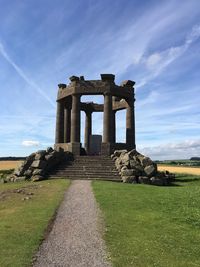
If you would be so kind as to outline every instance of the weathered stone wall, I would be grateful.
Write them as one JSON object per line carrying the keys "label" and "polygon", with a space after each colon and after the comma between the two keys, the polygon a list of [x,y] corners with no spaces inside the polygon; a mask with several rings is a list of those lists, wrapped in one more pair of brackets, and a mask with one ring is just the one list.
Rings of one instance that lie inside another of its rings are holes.
{"label": "weathered stone wall", "polygon": [[130,151],[124,150],[116,150],[111,156],[111,158],[115,161],[115,165],[120,174],[124,183],[140,183],[156,185],[168,185],[174,180],[175,176],[174,174],[171,174],[167,172],[159,172],[157,169],[157,164],[153,162],[150,158],[143,155],[138,152],[134,149]]}

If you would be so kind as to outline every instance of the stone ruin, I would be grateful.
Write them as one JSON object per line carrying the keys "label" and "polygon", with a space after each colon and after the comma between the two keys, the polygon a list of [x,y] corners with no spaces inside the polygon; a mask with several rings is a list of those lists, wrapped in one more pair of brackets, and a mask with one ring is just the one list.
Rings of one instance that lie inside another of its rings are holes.
{"label": "stone ruin", "polygon": [[165,185],[169,185],[174,181],[175,177],[175,175],[168,172],[161,172],[157,170],[157,164],[153,162],[150,158],[143,155],[138,152],[134,149],[130,151],[124,150],[119,150],[114,152],[111,156],[111,157],[115,163],[115,165],[121,176],[123,182],[128,183],[140,183],[147,184],[164,186]]}
{"label": "stone ruin", "polygon": [[[170,185],[175,179],[175,175],[168,172],[162,172],[157,170],[157,164],[153,162],[150,158],[143,155],[134,149],[130,151],[124,150],[116,150],[111,156],[115,166],[121,176],[122,182],[127,183],[131,183],[135,184],[137,183],[154,185],[163,186]],[[73,153],[69,152],[64,152],[63,150],[57,151],[53,150],[51,147],[46,150],[41,150],[28,156],[19,168],[16,169],[12,175],[8,176],[6,181],[14,182],[27,180],[34,181],[40,181],[48,178],[49,173],[60,164],[64,162],[74,161]]]}
{"label": "stone ruin", "polygon": [[[130,80],[123,81],[119,86],[115,82],[115,75],[111,74],[101,74],[101,80],[86,80],[83,76],[79,77],[75,76],[70,77],[70,81],[69,85],[63,84],[59,84],[57,103],[56,128],[56,135],[54,149],[50,148],[31,154],[24,162],[7,180],[11,181],[30,180],[35,181],[39,181],[47,178],[49,173],[61,163],[65,161],[73,160],[73,157],[80,156],[82,151],[86,155],[92,155],[92,147],[90,142],[92,135],[92,114],[95,112],[103,112],[103,134],[102,141],[100,145],[99,155],[110,156],[114,161],[115,165],[121,176],[123,182],[134,183],[142,183],[156,185],[167,185],[174,180],[174,175],[158,171],[157,166],[152,160],[136,151],[135,138],[135,106],[134,108],[135,99],[134,86],[135,82]],[[126,143],[116,143],[116,113],[121,110],[126,110]],[[91,102],[81,102],[81,95],[104,95],[104,104],[99,104]],[[83,148],[80,142],[80,127],[81,111],[85,111],[85,143]]]}
{"label": "stone ruin", "polygon": [[14,182],[27,180],[36,181],[40,181],[48,178],[48,174],[61,163],[73,160],[73,157],[72,153],[68,152],[64,152],[63,150],[57,151],[50,147],[45,150],[40,150],[28,156],[24,162],[17,168],[15,170],[13,174],[7,177],[6,181],[9,181]]}

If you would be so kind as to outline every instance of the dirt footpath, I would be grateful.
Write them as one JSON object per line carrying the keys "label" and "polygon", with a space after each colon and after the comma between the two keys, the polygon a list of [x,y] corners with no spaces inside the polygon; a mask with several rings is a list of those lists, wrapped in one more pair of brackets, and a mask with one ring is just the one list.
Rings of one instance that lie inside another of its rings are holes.
{"label": "dirt footpath", "polygon": [[42,244],[37,254],[37,259],[33,266],[36,267],[111,267],[106,258],[106,250],[105,245],[98,227],[99,220],[98,217],[99,212],[97,206],[92,190],[90,181],[74,180],[65,195],[65,197],[60,207],[55,221],[52,230],[45,241]]}

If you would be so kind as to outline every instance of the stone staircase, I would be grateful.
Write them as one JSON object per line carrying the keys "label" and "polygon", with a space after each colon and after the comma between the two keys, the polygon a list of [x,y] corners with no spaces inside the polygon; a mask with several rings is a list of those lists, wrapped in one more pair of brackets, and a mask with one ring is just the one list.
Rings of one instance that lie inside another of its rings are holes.
{"label": "stone staircase", "polygon": [[95,180],[101,180],[116,181],[121,182],[121,178],[118,172],[115,167],[114,163],[111,159],[110,157],[100,156],[77,156],[74,161],[64,163],[57,167],[54,171],[49,174],[49,178],[61,178],[74,179]]}

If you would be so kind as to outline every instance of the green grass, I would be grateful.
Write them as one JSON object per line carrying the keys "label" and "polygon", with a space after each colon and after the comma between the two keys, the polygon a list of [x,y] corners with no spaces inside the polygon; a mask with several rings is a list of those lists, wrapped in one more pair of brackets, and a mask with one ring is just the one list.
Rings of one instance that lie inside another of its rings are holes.
{"label": "green grass", "polygon": [[[69,181],[64,180],[48,180],[36,183],[26,182],[4,184],[0,185],[0,266],[5,267],[17,267],[30,266],[33,255],[37,249],[44,235],[44,231],[47,227],[49,221],[52,217],[55,211],[63,197],[65,191],[69,184]],[[27,196],[21,193],[17,193],[12,190],[25,187],[25,191],[35,193],[31,197],[31,199],[23,201],[22,199]]]}
{"label": "green grass", "polygon": [[98,203],[99,203],[104,215],[106,228],[105,234],[105,238],[111,257],[114,266],[119,267],[128,267],[132,266],[141,267],[185,267],[200,266],[199,251],[200,253],[200,177],[188,175],[177,175],[178,181],[177,186],[165,187],[160,187],[144,185],[137,185],[95,181],[93,184],[93,189]]}

